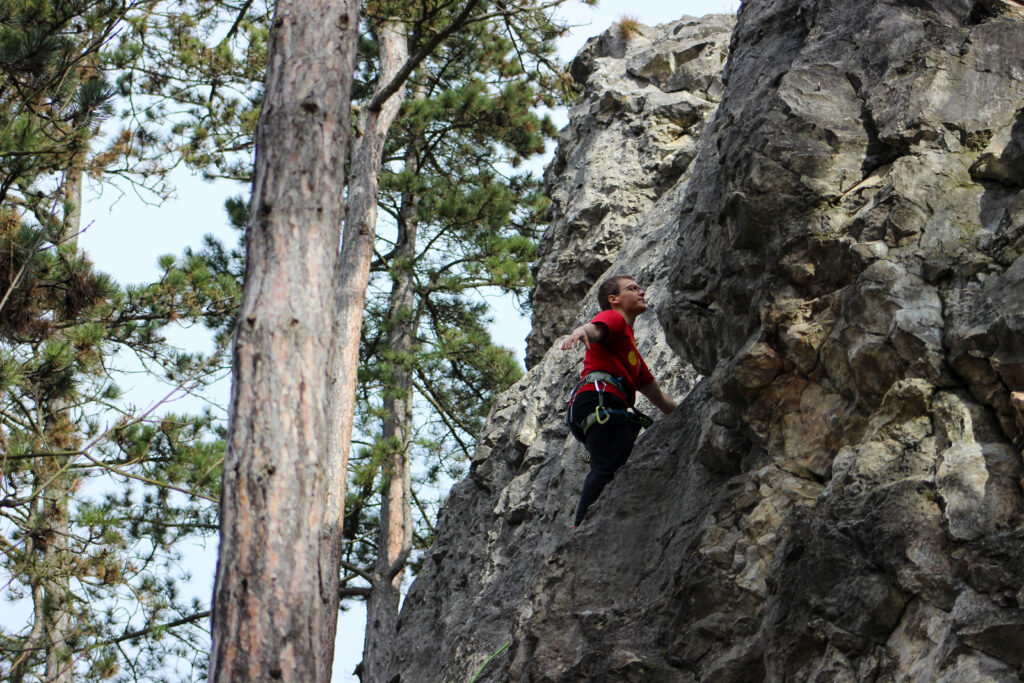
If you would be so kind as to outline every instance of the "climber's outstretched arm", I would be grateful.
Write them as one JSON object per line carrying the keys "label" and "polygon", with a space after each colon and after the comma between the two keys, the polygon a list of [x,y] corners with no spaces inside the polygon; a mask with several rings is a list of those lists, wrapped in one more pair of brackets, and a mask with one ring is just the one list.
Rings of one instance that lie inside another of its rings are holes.
{"label": "climber's outstretched arm", "polygon": [[586,323],[573,330],[569,337],[561,343],[561,349],[566,350],[576,347],[581,340],[588,350],[591,342],[600,342],[607,334],[607,327],[600,323]]}

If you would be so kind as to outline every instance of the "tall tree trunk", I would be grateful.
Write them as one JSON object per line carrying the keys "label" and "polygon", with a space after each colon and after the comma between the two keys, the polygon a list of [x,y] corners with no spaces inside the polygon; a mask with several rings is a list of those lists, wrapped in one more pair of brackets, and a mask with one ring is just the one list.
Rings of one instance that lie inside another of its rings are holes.
{"label": "tall tree trunk", "polygon": [[[37,516],[41,523],[41,538],[37,549],[43,554],[44,576],[40,582],[41,599],[35,599],[36,619],[42,619],[46,651],[45,680],[57,683],[73,683],[73,659],[70,645],[75,627],[71,611],[72,597],[70,578],[73,572],[73,561],[70,551],[70,529],[68,499],[73,487],[73,477],[62,470],[66,456],[42,458],[35,473],[43,491],[38,503]],[[67,436],[66,432],[56,439],[47,438],[53,450],[63,450],[71,445],[61,436]],[[66,406],[57,406],[62,411],[57,414],[58,422],[66,422]],[[48,429],[65,427],[50,423]]]}
{"label": "tall tree trunk", "polygon": [[331,471],[324,457],[331,441],[329,373],[334,349],[334,287],[339,227],[344,208],[338,188],[343,186],[350,125],[350,98],[358,25],[357,0],[278,0],[272,25],[265,93],[256,140],[256,165],[247,232],[247,272],[234,344],[233,383],[221,502],[221,540],[213,601],[211,671],[212,681],[288,681],[303,683],[330,678],[338,605],[341,517],[327,515]]}
{"label": "tall tree trunk", "polygon": [[[401,584],[411,548],[412,532],[410,453],[413,421],[411,359],[416,328],[415,293],[412,265],[416,250],[418,196],[407,192],[403,197],[392,270],[392,289],[389,303],[391,378],[385,390],[383,436],[390,449],[383,467],[384,483],[382,491],[378,552],[373,572],[371,591],[367,599],[367,618],[364,640],[362,680],[368,682],[389,681],[394,640],[396,636]],[[415,175],[417,167],[415,151],[410,149],[406,154],[405,168]]]}
{"label": "tall tree trunk", "polygon": [[[377,214],[377,200],[384,142],[400,107],[404,90],[403,85],[379,109],[369,108],[360,116],[362,137],[355,143],[348,185],[348,201],[342,245],[335,281],[335,310],[338,346],[332,369],[331,404],[331,439],[328,452],[331,484],[329,514],[336,518],[340,529],[344,512],[345,482],[353,426],[360,336],[371,262]],[[403,65],[408,55],[404,26],[399,23],[386,23],[377,30],[380,61],[377,92],[387,86]]]}
{"label": "tall tree trunk", "polygon": [[[24,644],[25,650],[10,666],[8,674],[10,682],[21,682],[30,668],[30,661],[38,647],[44,657],[44,680],[59,683],[71,683],[73,679],[73,660],[70,646],[74,625],[71,607],[73,598],[70,583],[74,563],[70,551],[70,527],[68,497],[73,488],[73,478],[63,469],[68,456],[52,456],[36,459],[32,466],[33,486],[38,493],[31,505],[31,516],[27,525],[31,530],[26,539],[25,553],[34,566],[30,581],[33,605],[33,627]],[[38,426],[40,440],[35,446],[39,452],[57,452],[74,449],[74,440],[69,438],[66,423],[66,402],[55,400],[40,411],[41,422]]]}
{"label": "tall tree trunk", "polygon": [[[34,478],[41,491],[35,511],[39,533],[34,543],[36,551],[42,555],[43,575],[33,592],[36,619],[41,620],[46,653],[45,680],[55,683],[72,683],[74,671],[71,647],[75,626],[72,611],[71,577],[74,572],[70,543],[70,520],[69,499],[76,485],[76,478],[65,469],[67,456],[52,456],[39,459],[34,465]],[[73,399],[65,396],[55,396],[45,402],[42,433],[45,440],[44,450],[55,452],[72,452],[80,446],[71,416]],[[66,209],[62,219],[61,248],[73,253],[77,251],[77,237],[80,230],[82,193],[84,177],[84,153],[75,158],[66,172],[61,191]]]}

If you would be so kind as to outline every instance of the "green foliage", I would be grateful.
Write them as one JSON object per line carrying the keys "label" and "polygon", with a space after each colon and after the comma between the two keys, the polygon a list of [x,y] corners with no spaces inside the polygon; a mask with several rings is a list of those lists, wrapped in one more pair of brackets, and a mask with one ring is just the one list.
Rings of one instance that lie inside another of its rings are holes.
{"label": "green foliage", "polygon": [[[390,475],[385,465],[396,451],[406,450],[413,463],[414,539],[410,568],[417,572],[423,551],[432,542],[437,509],[451,482],[464,475],[472,449],[495,397],[521,377],[522,371],[512,352],[491,337],[485,294],[502,293],[524,300],[531,284],[530,270],[547,202],[535,177],[513,171],[524,159],[542,152],[557,132],[549,119],[536,113],[537,107],[551,103],[555,70],[545,74],[539,64],[550,57],[550,44],[513,42],[502,24],[479,22],[454,35],[413,75],[400,114],[387,141],[378,205],[394,220],[395,231],[378,230],[377,261],[363,327],[357,427],[363,438],[350,457],[350,474],[345,521],[346,559],[350,566],[372,567],[378,550],[380,491]],[[383,437],[382,424],[400,417],[388,413],[388,398],[409,396],[415,406],[410,444],[394,443]],[[396,307],[393,291],[404,278],[413,281],[414,296],[409,308]],[[396,337],[410,325],[413,331],[409,349],[396,351]],[[354,573],[345,582],[356,587],[361,581]]]}
{"label": "green foliage", "polygon": [[[263,96],[263,81],[273,1],[193,0],[159,4],[159,11],[130,16],[114,47],[105,54],[105,66],[117,73],[116,88],[124,104],[123,116],[131,122],[129,137],[140,136],[149,143],[159,140],[159,145],[208,177],[223,177],[246,181],[251,180],[251,151]],[[554,40],[568,30],[551,18],[552,8],[564,0],[544,4],[533,0],[484,1],[478,3],[465,28],[441,44],[432,59],[438,72],[449,69],[451,63],[491,62],[485,68],[495,79],[528,81],[535,86],[535,92],[510,91],[505,93],[507,109],[516,109],[522,96],[549,107],[563,103],[574,96],[572,81],[555,58]],[[364,0],[361,7],[362,25],[352,103],[363,103],[372,93],[377,79],[378,55],[373,30],[384,21],[400,21],[406,26],[410,53],[414,53],[460,14],[464,4],[437,0],[413,3],[384,0]],[[524,150],[533,145],[535,154],[541,133],[506,120],[504,128],[524,140],[515,149]],[[490,102],[490,110],[477,113],[502,124],[501,102]]]}
{"label": "green foliage", "polygon": [[[116,355],[134,354],[148,371],[185,390],[196,391],[226,371],[228,337],[240,295],[240,255],[209,239],[206,248],[160,259],[161,277],[150,285],[123,287],[93,268],[88,259],[56,231],[32,222],[9,206],[0,211],[0,286],[6,294],[0,310],[0,443],[5,453],[0,490],[0,534],[3,538],[0,568],[9,581],[5,597],[31,603],[34,620],[19,631],[0,630],[0,649],[10,663],[10,680],[48,676],[47,653],[53,653],[85,679],[164,680],[170,666],[188,665],[191,679],[205,672],[206,606],[180,594],[182,543],[215,534],[225,428],[210,410],[197,415],[141,410],[124,401],[114,378],[119,373]],[[219,343],[212,356],[185,352],[168,345],[163,335],[170,324],[209,326]]]}
{"label": "green foliage", "polygon": [[221,0],[196,0],[189,2],[160,2],[159,11],[133,16],[108,56],[108,66],[118,73],[116,87],[124,106],[122,115],[133,130],[159,142],[159,147],[207,176],[249,180],[251,172],[251,153],[261,101],[273,1],[237,2]]}
{"label": "green foliage", "polygon": [[37,181],[48,174],[65,172],[81,158],[98,126],[111,112],[112,88],[98,65],[103,45],[108,41],[130,4],[117,0],[13,0],[0,7],[0,202],[7,201],[12,190],[19,189],[22,201],[33,210],[48,210],[39,204],[47,199],[36,191]]}

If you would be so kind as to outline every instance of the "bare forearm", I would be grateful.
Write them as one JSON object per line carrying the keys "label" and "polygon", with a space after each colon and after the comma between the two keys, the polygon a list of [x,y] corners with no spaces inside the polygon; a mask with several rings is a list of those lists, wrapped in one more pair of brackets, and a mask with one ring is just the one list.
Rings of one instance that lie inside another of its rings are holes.
{"label": "bare forearm", "polygon": [[654,381],[638,389],[646,397],[662,412],[668,414],[674,411],[677,406],[674,400],[663,391],[656,381]]}
{"label": "bare forearm", "polygon": [[588,348],[591,343],[598,342],[602,340],[608,331],[602,325],[598,325],[591,323],[586,323],[574,329],[568,338],[561,345],[562,350],[567,350],[576,346],[579,342],[583,342],[584,346]]}

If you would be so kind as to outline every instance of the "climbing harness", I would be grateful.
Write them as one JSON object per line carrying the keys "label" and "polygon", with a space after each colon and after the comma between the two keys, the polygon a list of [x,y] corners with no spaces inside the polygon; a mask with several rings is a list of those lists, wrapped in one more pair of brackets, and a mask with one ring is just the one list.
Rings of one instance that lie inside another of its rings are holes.
{"label": "climbing harness", "polygon": [[[605,424],[610,420],[612,415],[623,415],[636,434],[653,423],[653,419],[631,407],[625,409],[609,408],[604,404],[604,395],[610,386],[614,387],[617,394],[624,398],[626,393],[621,379],[603,371],[594,371],[583,377],[570,394],[565,420],[575,438],[585,444],[585,434],[595,424]],[[598,395],[598,403],[593,412],[587,414],[581,424],[574,417],[574,407],[576,398],[582,389],[592,382]],[[589,461],[589,456],[584,456],[584,461]]]}
{"label": "climbing harness", "polygon": [[[613,413],[604,404],[604,393],[609,385],[613,386],[618,394],[625,395],[621,379],[606,372],[596,371],[585,375],[571,392],[565,418],[567,424],[577,440],[585,444],[585,433],[594,423],[605,424]],[[587,415],[585,420],[581,425],[574,417],[575,400],[582,389],[592,382],[598,395],[598,404],[593,413]]]}

